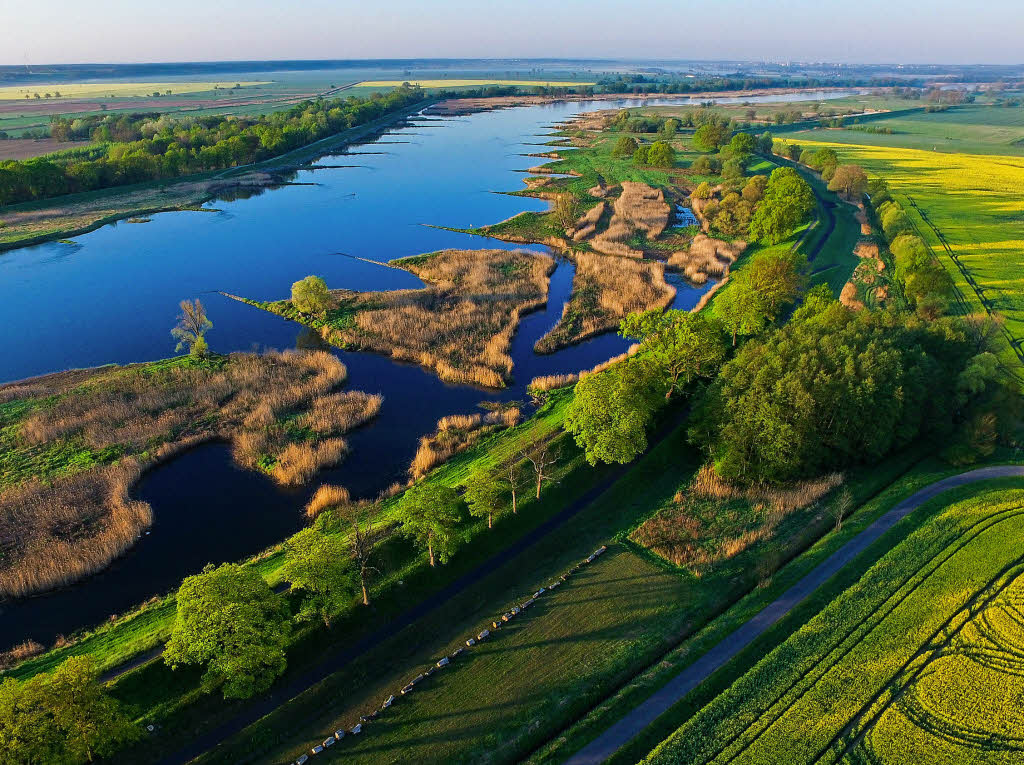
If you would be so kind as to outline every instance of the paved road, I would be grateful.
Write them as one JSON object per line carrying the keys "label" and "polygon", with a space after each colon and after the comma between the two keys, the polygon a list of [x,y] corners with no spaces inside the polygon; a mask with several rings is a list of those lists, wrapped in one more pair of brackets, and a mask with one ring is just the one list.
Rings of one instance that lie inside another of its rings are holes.
{"label": "paved road", "polygon": [[[364,653],[444,604],[478,580],[490,574],[544,538],[594,502],[614,485],[633,465],[619,465],[610,469],[601,481],[557,513],[468,573],[401,614],[386,625],[350,646],[342,646],[327,655],[315,666],[295,677],[262,698],[241,708],[234,716],[219,726],[183,744],[180,750],[160,760],[159,765],[182,765],[230,738],[327,677],[337,672]],[[648,452],[671,434],[686,418],[689,408],[681,408],[661,425],[649,440]]]}
{"label": "paved road", "polygon": [[566,765],[596,765],[603,762],[724,665],[854,559],[899,521],[930,499],[949,489],[987,479],[1005,477],[1024,477],[1024,466],[996,466],[977,469],[937,481],[902,501],[878,519],[747,622],[717,644],[693,664],[682,671],[645,701],[566,761]]}

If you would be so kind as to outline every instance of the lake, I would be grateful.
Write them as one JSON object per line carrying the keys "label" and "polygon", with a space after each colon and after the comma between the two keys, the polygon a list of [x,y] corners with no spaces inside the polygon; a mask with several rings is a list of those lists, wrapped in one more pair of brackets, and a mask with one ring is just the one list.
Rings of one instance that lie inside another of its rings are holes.
{"label": "lake", "polygon": [[[356,259],[380,261],[448,248],[511,248],[515,245],[429,227],[425,224],[472,227],[500,221],[524,210],[546,210],[547,202],[495,193],[523,188],[521,171],[542,161],[521,155],[536,151],[550,125],[583,111],[638,105],[638,101],[569,102],[489,112],[451,119],[414,119],[391,130],[378,140],[317,161],[328,168],[298,172],[293,184],[241,199],[212,201],[205,211],[155,214],[149,223],[119,222],[75,238],[73,244],[49,243],[0,254],[0,323],[7,328],[0,342],[0,380],[7,381],[69,368],[160,359],[172,354],[175,344],[170,335],[180,299],[201,297],[215,326],[207,336],[212,349],[221,352],[293,347],[317,341],[304,327],[219,295],[218,290],[262,300],[288,296],[291,283],[309,274],[321,275],[333,289],[386,290],[420,286],[413,274]],[[524,318],[512,343],[514,384],[499,392],[446,383],[417,366],[366,353],[335,351],[349,369],[348,387],[385,396],[379,418],[346,437],[353,451],[340,466],[320,472],[309,487],[290,491],[233,464],[226,444],[205,444],[152,471],[141,482],[136,493],[153,506],[155,520],[149,534],[107,570],[72,587],[0,606],[0,649],[28,638],[47,643],[170,590],[206,563],[242,559],[282,539],[302,525],[302,506],[321,481],[344,485],[356,496],[371,496],[404,476],[420,436],[432,432],[440,416],[477,411],[481,400],[525,400],[525,386],[534,376],[579,371],[624,351],[629,343],[610,333],[550,355],[534,355],[532,345],[557,321],[571,290],[573,265],[561,259],[552,277],[548,306]],[[714,282],[696,287],[678,280],[674,307],[690,309]],[[688,99],[647,99],[649,105],[684,102]],[[760,96],[742,101],[790,100],[783,96]]]}

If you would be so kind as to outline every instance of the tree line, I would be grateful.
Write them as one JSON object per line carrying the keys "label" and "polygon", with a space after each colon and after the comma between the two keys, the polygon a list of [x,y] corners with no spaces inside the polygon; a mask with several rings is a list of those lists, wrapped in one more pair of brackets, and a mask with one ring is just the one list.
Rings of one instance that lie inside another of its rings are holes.
{"label": "tree line", "polygon": [[420,88],[400,87],[386,94],[374,93],[371,97],[307,101],[286,110],[259,117],[177,117],[149,114],[83,117],[70,120],[56,118],[50,132],[65,138],[87,137],[100,143],[84,157],[74,151],[58,153],[22,161],[12,160],[0,162],[0,205],[37,200],[57,196],[234,167],[275,157],[352,127],[356,127],[425,99]]}

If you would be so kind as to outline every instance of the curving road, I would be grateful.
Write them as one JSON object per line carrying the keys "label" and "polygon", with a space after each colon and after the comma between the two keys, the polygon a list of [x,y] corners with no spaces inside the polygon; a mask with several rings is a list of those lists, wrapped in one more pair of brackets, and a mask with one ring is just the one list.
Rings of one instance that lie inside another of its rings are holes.
{"label": "curving road", "polygon": [[566,765],[596,765],[605,761],[689,693],[825,583],[897,523],[927,501],[947,490],[991,478],[1024,477],[1024,465],[1006,465],[980,468],[937,481],[900,502],[824,561],[778,598],[720,642],[590,743],[566,761]]}

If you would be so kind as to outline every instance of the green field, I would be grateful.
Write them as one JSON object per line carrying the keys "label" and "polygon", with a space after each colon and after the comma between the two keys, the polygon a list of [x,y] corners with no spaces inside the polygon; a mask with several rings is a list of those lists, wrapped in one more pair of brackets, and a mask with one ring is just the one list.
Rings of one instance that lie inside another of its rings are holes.
{"label": "green field", "polygon": [[[840,161],[860,164],[871,174],[884,178],[926,241],[949,272],[972,310],[977,312],[988,311],[1005,321],[1006,331],[1015,339],[1024,338],[1024,164],[1024,158],[927,152],[916,149],[802,141],[801,147],[831,146],[839,153]],[[1007,360],[1019,363],[1008,347],[1004,355]],[[957,266],[957,262],[963,266],[974,285]],[[825,132],[814,136],[827,137]]]}
{"label": "green field", "polygon": [[[893,134],[864,132],[853,125],[847,128],[806,131],[802,130],[787,131],[783,128],[772,131],[798,142],[805,136],[812,135],[814,140],[825,140],[836,143],[909,148],[950,153],[1024,155],[1024,108],[1015,107],[1007,108],[984,105],[965,105],[951,108],[946,111],[929,113],[922,110],[913,114],[881,118],[876,117],[862,123],[864,127],[893,129]],[[819,134],[828,138],[818,138]]]}
{"label": "green field", "polygon": [[[398,698],[392,707],[370,726],[365,736],[347,740],[333,749],[327,760],[365,763],[398,762],[430,763],[504,761],[516,759],[539,733],[550,735],[567,712],[577,710],[623,668],[627,669],[684,624],[687,586],[676,576],[622,548],[613,546],[605,556],[588,566],[479,645],[465,651],[449,668],[431,677],[407,696],[399,696],[397,689],[427,665],[409,669],[405,675],[388,675],[391,685],[373,683],[376,703],[393,692]],[[352,711],[322,720],[315,734],[294,740],[291,747],[260,760],[271,763],[294,758],[339,727],[351,727],[357,717]],[[463,635],[463,640],[491,624],[481,623]]]}
{"label": "green field", "polygon": [[931,503],[934,516],[873,566],[862,578],[663,743],[645,762],[655,765],[713,763],[791,763],[832,762],[895,765],[906,763],[1019,763],[1024,746],[1024,723],[1015,700],[1021,695],[1021,587],[1024,559],[1017,543],[1024,530],[1024,494],[1019,481],[1005,480],[961,490],[951,499]]}

